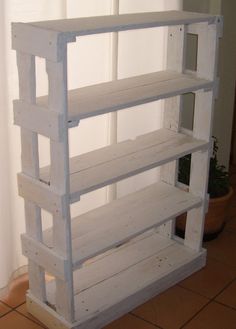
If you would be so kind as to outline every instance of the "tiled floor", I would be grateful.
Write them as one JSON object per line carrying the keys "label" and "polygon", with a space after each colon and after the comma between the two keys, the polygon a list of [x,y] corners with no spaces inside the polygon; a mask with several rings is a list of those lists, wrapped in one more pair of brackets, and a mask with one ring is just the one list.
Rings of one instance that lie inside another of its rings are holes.
{"label": "tiled floor", "polygon": [[[236,329],[236,192],[232,204],[227,224],[224,230],[216,240],[205,243],[208,253],[208,260],[205,268],[134,310],[130,313],[109,325],[104,328],[109,329],[185,329]],[[0,329],[40,329],[45,328],[41,323],[28,314],[26,310],[24,296],[28,286],[26,277],[23,277],[13,284],[11,291],[11,295],[0,301]],[[231,180],[235,190],[236,191],[236,168],[233,168]]]}

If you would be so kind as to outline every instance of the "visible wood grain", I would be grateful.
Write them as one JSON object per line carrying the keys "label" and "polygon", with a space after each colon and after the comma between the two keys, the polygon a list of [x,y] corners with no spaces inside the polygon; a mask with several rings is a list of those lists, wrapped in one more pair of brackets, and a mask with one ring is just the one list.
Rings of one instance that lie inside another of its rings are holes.
{"label": "visible wood grain", "polygon": [[[35,60],[34,56],[25,54],[17,51],[17,61],[19,80],[19,94],[20,100],[29,104],[35,104],[36,98],[36,88],[35,65]],[[38,180],[39,176],[39,166],[38,143],[38,139],[37,134],[21,127],[21,156],[22,172]],[[41,241],[42,237],[41,209],[35,204],[31,203],[29,199],[25,199],[24,203],[25,207],[25,212],[26,232],[34,239]],[[44,269],[32,260],[28,260],[29,286],[31,291],[39,300],[44,301],[46,300],[46,293]]]}
{"label": "visible wood grain", "polygon": [[[185,25],[170,26],[168,30],[167,45],[167,70],[174,70],[180,73],[184,72],[185,67],[186,45],[186,29]],[[169,98],[165,100],[163,118],[163,127],[179,133],[181,124],[182,102],[182,96],[174,96],[176,97]],[[171,185],[175,186],[177,181],[178,165],[178,161],[177,160],[168,163],[161,167],[160,176],[162,181],[166,182]],[[175,232],[175,217],[173,220],[166,223],[159,229],[159,233],[171,238]]]}
{"label": "visible wood grain", "polygon": [[[78,293],[75,298],[76,302],[76,321],[74,328],[101,328],[107,323],[127,312],[184,278],[205,265],[205,251],[199,253],[195,253],[183,246],[175,242],[160,236],[155,233],[145,239],[139,240],[128,246],[128,254],[125,253],[126,248],[125,244],[109,255],[94,262],[79,270],[75,275],[77,282],[75,283]],[[51,297],[50,301],[53,305],[53,284],[49,283],[48,290]],[[159,236],[161,242],[154,244],[154,239]],[[113,274],[107,279],[107,270]],[[136,260],[133,264],[132,253],[134,253]],[[89,274],[89,278],[85,276],[89,273],[95,273],[93,277]],[[145,241],[145,249],[142,253],[142,247]],[[116,269],[115,274],[113,271],[113,264]],[[140,249],[139,260],[137,254]],[[123,253],[123,259],[119,256]],[[127,268],[122,265],[126,263]],[[103,275],[105,279],[102,279]]]}
{"label": "visible wood grain", "polygon": [[[103,151],[99,150],[91,152],[75,159],[75,167],[71,166],[72,173],[70,178],[71,184],[71,202],[77,201],[81,194],[85,193],[144,171],[178,158],[195,150],[204,149],[207,143],[179,134],[179,135],[170,131],[160,130],[147,136],[142,139],[141,137],[132,142],[123,143],[118,146],[109,146],[103,149]],[[81,168],[78,160],[81,160]]]}
{"label": "visible wood grain", "polygon": [[42,243],[37,241],[29,236],[28,237],[25,233],[21,236],[22,246],[22,251],[25,256],[34,261],[43,268],[47,269],[48,272],[53,275],[62,279],[62,280],[66,280],[67,278],[67,267],[68,265],[66,260],[62,257],[53,251],[48,248]]}
{"label": "visible wood grain", "polygon": [[54,214],[66,214],[66,204],[65,195],[60,195],[46,184],[41,182],[26,175],[21,172],[18,176],[18,191],[20,196],[40,207]]}
{"label": "visible wood grain", "polygon": [[[134,77],[118,80],[85,87],[69,91],[68,94],[68,120],[71,122],[77,122],[82,119],[138,105],[154,101],[205,88],[212,88],[213,85],[211,81],[202,79],[198,79],[190,75],[183,74],[172,71],[162,71]],[[37,99],[37,103],[42,106],[46,106],[47,102],[47,96],[42,96]]]}
{"label": "visible wood grain", "polygon": [[73,322],[74,320],[74,307],[72,255],[71,236],[71,222],[69,196],[70,192],[69,171],[69,156],[67,106],[67,48],[65,44],[60,50],[61,52],[60,58],[63,59],[57,63],[47,60],[46,63],[46,68],[48,76],[49,86],[49,93],[48,106],[50,111],[54,111],[63,116],[62,126],[61,129],[63,133],[63,140],[58,142],[51,139],[50,142],[50,156],[51,160],[50,175],[50,186],[54,190],[64,194],[64,199],[61,203],[61,207],[64,207],[64,212],[53,213],[53,246],[54,252],[63,256],[67,260],[66,275],[66,280],[62,280],[58,275],[56,278],[56,311],[68,321]]}
{"label": "visible wood grain", "polygon": [[27,24],[45,30],[55,31],[61,33],[70,33],[70,35],[76,36],[100,33],[123,31],[133,29],[138,29],[162,26],[176,25],[202,22],[214,22],[215,17],[211,15],[206,14],[177,11],[168,11],[164,12],[140,13],[131,14],[109,15],[105,16],[89,17],[46,21],[30,23]]}
{"label": "visible wood grain", "polygon": [[[216,82],[217,59],[219,36],[216,24],[209,25],[202,23],[195,28],[198,34],[198,48],[197,71],[197,76],[206,78]],[[207,141],[211,141],[212,131],[214,100],[214,90],[208,91],[197,91],[195,98],[195,111],[193,127],[193,137],[202,138]],[[203,152],[197,152],[192,155],[190,179],[190,190],[193,194],[198,195],[207,200],[208,178],[209,164],[211,153],[211,149],[209,145],[209,149]],[[207,205],[206,203],[201,206],[188,212],[187,217],[185,240],[186,246],[190,247],[197,251],[201,249],[204,226],[204,222]]]}
{"label": "visible wood grain", "polygon": [[[160,225],[175,216],[195,207],[199,206],[202,202],[201,198],[196,198],[189,194],[165,183],[157,183],[140,191],[127,196],[80,216],[72,221],[72,232],[73,262],[74,268],[79,266],[80,264],[88,259],[119,245],[136,236],[152,228]],[[45,243],[51,240],[51,231],[47,231],[44,239]]]}
{"label": "visible wood grain", "polygon": [[62,126],[63,116],[58,114],[54,111],[48,111],[48,108],[41,107],[35,104],[29,104],[25,102],[21,101],[13,101],[14,109],[14,123],[24,128],[33,132],[33,133],[37,133],[43,135],[56,141],[60,141],[63,135],[62,130]]}
{"label": "visible wood grain", "polygon": [[78,36],[101,33],[113,32],[156,27],[171,25],[187,24],[191,23],[204,22],[213,23],[216,17],[210,15],[177,11],[168,11],[166,12],[140,13],[136,14],[111,15],[95,17],[89,17],[39,22],[23,23],[12,23],[12,48],[19,51],[24,51],[30,54],[42,57],[55,62],[61,61],[63,57],[61,49],[65,42],[74,42]]}

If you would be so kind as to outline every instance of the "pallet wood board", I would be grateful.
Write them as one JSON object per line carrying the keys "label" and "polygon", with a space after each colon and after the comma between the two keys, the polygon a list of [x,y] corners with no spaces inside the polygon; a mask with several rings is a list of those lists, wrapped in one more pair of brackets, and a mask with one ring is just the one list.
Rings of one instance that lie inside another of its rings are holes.
{"label": "pallet wood board", "polygon": [[[178,73],[174,71],[158,71],[160,72],[151,73],[103,83],[80,88],[68,91],[68,118],[69,122],[77,122],[82,119],[110,112],[127,108],[146,103],[151,102],[189,92],[192,92],[201,89],[206,89],[214,87],[212,81],[207,80],[194,77],[194,75]],[[47,106],[47,96],[43,96],[36,99],[38,104],[45,107]]]}
{"label": "pallet wood board", "polygon": [[28,25],[43,29],[54,31],[60,33],[68,34],[73,37],[92,34],[111,32],[130,30],[164,26],[206,22],[213,23],[215,20],[215,16],[208,14],[196,13],[180,11],[167,11],[165,12],[139,13],[131,14],[110,15],[93,17],[74,18],[70,19],[52,20],[48,21],[28,23]]}
{"label": "pallet wood board", "polygon": [[[89,192],[128,177],[153,168],[192,152],[205,149],[210,145],[202,140],[198,140],[191,137],[164,128],[138,137],[134,140],[130,140],[109,146],[75,157],[70,160],[70,197],[71,203],[76,202],[82,194]],[[41,180],[47,184],[50,184],[50,167],[45,167],[41,169]]]}
{"label": "pallet wood board", "polygon": [[[161,292],[198,269],[204,266],[206,254],[204,250],[198,253],[187,248],[177,241],[171,240],[159,235],[158,233],[149,231],[149,233],[115,249],[107,255],[101,256],[75,272],[74,273],[75,297],[76,316],[77,322],[73,324],[73,328],[102,328],[105,324],[126,313],[155,295]],[[49,301],[53,306],[55,285],[53,281],[48,283],[47,288]]]}
{"label": "pallet wood board", "polygon": [[[72,220],[72,243],[73,265],[75,269],[88,259],[126,242],[130,239],[148,230],[158,226],[170,219],[177,216],[182,213],[193,208],[202,205],[202,200],[198,197],[194,196],[189,193],[182,191],[178,188],[160,182],[149,186],[137,192],[128,195],[103,206],[88,212]],[[44,242],[51,247],[50,241],[52,241],[52,232],[49,230],[44,233]]]}

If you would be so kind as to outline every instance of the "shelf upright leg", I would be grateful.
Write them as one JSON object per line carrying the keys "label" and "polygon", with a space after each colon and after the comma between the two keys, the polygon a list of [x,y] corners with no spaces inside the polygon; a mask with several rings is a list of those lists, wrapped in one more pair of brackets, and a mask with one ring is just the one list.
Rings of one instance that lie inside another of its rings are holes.
{"label": "shelf upright leg", "polygon": [[[35,58],[33,55],[27,54],[17,51],[17,60],[19,79],[19,94],[20,100],[33,105],[36,101],[36,89],[35,66]],[[22,172],[27,175],[37,179],[39,176],[39,167],[38,144],[38,138],[37,134],[21,127],[21,152]],[[42,241],[42,232],[41,209],[35,204],[25,199],[25,211],[26,233],[32,238],[38,241]],[[32,294],[42,302],[46,302],[45,275],[44,269],[33,261],[29,259],[28,262],[29,288]]]}
{"label": "shelf upright leg", "polygon": [[197,70],[197,77],[204,78],[210,80],[215,81],[215,87],[213,90],[207,91],[202,90],[195,93],[195,105],[193,131],[193,137],[205,140],[209,142],[209,147],[207,151],[202,152],[200,151],[192,154],[190,180],[190,184],[189,188],[190,192],[201,197],[203,201],[203,205],[195,209],[189,211],[187,215],[187,219],[185,237],[185,245],[197,251],[201,250],[202,246],[202,240],[204,228],[204,223],[206,208],[208,182],[209,162],[212,150],[211,146],[212,124],[213,118],[214,100],[216,96],[216,90],[218,83],[216,77],[218,45],[222,23],[221,18],[217,18],[216,23],[209,25],[206,23],[195,24],[189,27],[189,32],[198,34],[198,47]]}
{"label": "shelf upright leg", "polygon": [[[166,65],[168,70],[173,70],[182,73],[184,69],[185,61],[185,54],[186,32],[186,28],[183,24],[178,26],[173,26],[169,27],[168,31],[167,48],[167,63]],[[163,123],[163,127],[174,131],[179,133],[180,127],[180,122],[182,103],[182,96],[177,96],[166,99],[164,104]],[[178,161],[173,161],[167,164],[166,164],[161,167],[160,176],[161,181],[165,182],[171,185],[176,185],[177,179]],[[173,236],[175,228],[175,219],[174,219],[162,225],[159,229],[159,233],[165,236],[170,238]]]}
{"label": "shelf upright leg", "polygon": [[67,259],[68,267],[66,270],[67,274],[66,280],[64,281],[56,277],[56,311],[67,320],[70,322],[74,322],[74,305],[73,282],[72,252],[71,235],[71,226],[70,203],[69,197],[70,193],[69,174],[69,156],[68,133],[67,104],[67,47],[66,42],[60,50],[62,52],[61,61],[57,62],[52,62],[47,60],[46,65],[49,82],[49,109],[60,113],[64,117],[62,131],[61,130],[62,137],[61,142],[56,142],[50,139],[51,168],[50,177],[50,184],[51,188],[65,195],[66,201],[66,213],[64,216],[58,215],[54,215],[53,220],[53,250]]}

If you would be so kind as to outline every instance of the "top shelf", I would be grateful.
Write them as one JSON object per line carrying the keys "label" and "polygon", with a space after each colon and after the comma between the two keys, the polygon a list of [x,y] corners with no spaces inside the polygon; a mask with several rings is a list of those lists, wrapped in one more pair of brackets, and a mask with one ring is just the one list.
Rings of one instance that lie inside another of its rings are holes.
{"label": "top shelf", "polygon": [[166,11],[164,12],[138,13],[134,14],[109,15],[103,16],[75,18],[71,19],[53,20],[40,22],[28,23],[31,25],[38,28],[50,30],[60,33],[73,35],[73,37],[84,35],[130,30],[164,26],[173,25],[189,24],[193,23],[206,22],[213,23],[216,18],[212,15],[180,11]]}
{"label": "top shelf", "polygon": [[12,23],[12,48],[35,56],[43,57],[50,61],[62,61],[64,58],[64,52],[65,48],[62,45],[68,42],[75,42],[77,37],[87,35],[141,29],[175,25],[185,25],[204,22],[211,24],[216,23],[218,16],[206,14],[180,11],[165,11],[161,12],[156,12],[129,14],[111,15],[92,17],[87,17],[36,22],[24,23]]}

